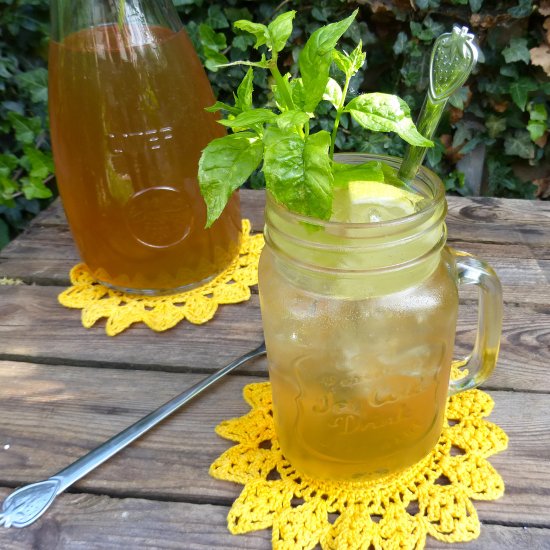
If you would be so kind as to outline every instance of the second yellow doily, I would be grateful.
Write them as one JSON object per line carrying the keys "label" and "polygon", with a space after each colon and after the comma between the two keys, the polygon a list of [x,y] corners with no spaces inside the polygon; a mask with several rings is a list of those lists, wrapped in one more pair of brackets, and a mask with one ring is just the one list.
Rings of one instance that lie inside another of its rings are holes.
{"label": "second yellow doily", "polygon": [[281,454],[273,424],[270,383],[257,383],[244,387],[244,398],[253,408],[246,416],[222,422],[215,430],[222,437],[237,442],[212,464],[210,472],[213,477],[245,485],[241,493],[233,504],[228,515],[228,527],[231,533],[240,534],[268,528],[272,528],[272,545],[275,550],[311,550],[319,544],[324,550],[387,549],[422,549],[428,535],[445,542],[463,542],[478,538],[480,523],[472,500],[494,500],[504,493],[504,481],[486,458],[507,448],[508,438],[502,429],[484,419],[492,410],[494,403],[489,395],[479,390],[470,390],[449,398],[443,432],[437,445],[425,459],[399,475],[388,476],[379,481],[346,483],[316,480],[300,474]]}
{"label": "second yellow doily", "polygon": [[251,293],[249,287],[258,283],[258,259],[264,243],[263,234],[250,235],[251,226],[249,220],[244,219],[243,224],[241,245],[239,255],[225,271],[204,285],[189,291],[165,296],[155,296],[133,295],[110,289],[95,281],[85,264],[78,264],[71,270],[70,277],[72,285],[58,296],[59,302],[66,307],[82,309],[82,325],[88,329],[102,318],[107,318],[106,331],[108,335],[113,336],[123,331],[134,323],[143,322],[154,331],[164,331],[174,326],[184,319],[195,324],[202,324],[212,319],[220,304],[233,304],[249,300]]}

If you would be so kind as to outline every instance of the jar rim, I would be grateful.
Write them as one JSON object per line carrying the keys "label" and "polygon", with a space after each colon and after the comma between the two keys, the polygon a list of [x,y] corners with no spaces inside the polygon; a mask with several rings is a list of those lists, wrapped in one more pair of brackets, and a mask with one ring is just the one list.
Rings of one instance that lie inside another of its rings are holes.
{"label": "jar rim", "polygon": [[[413,182],[419,182],[431,192],[432,196],[427,196],[426,204],[419,210],[411,214],[385,221],[367,222],[344,222],[325,220],[293,212],[276,201],[268,190],[266,194],[266,200],[271,208],[277,209],[278,214],[293,220],[326,228],[337,227],[346,229],[391,228],[397,229],[402,225],[412,224],[416,220],[432,215],[445,199],[445,191],[443,183],[437,174],[422,165],[415,176]],[[338,162],[346,164],[358,164],[374,160],[381,161],[398,170],[403,159],[399,157],[366,153],[337,153],[334,157]]]}

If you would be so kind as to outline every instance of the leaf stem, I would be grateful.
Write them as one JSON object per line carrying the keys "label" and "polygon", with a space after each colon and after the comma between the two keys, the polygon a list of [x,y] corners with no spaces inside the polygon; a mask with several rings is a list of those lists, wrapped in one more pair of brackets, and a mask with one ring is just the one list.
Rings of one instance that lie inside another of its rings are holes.
{"label": "leaf stem", "polygon": [[342,93],[342,97],[340,103],[337,109],[334,125],[331,136],[331,140],[329,156],[331,161],[333,160],[336,137],[341,115],[343,111],[351,77],[351,75],[346,75],[346,79]]}

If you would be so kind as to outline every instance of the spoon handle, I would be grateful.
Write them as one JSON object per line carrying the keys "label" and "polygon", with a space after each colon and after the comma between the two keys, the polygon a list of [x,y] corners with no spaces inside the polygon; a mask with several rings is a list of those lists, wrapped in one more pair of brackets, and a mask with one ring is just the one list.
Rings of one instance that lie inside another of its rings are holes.
{"label": "spoon handle", "polygon": [[[445,33],[438,37],[433,48],[430,62],[429,89],[417,122],[418,131],[429,140],[433,135],[438,125],[448,100],[453,93],[464,84],[476,64],[479,52],[473,41],[474,36],[470,34],[468,28],[455,26],[451,33]],[[398,176],[402,181],[408,183],[413,180],[419,167],[422,164],[427,148],[408,145]]]}
{"label": "spoon handle", "polygon": [[243,355],[232,362],[181,393],[108,440],[50,478],[60,482],[55,494],[59,494],[101,464],[110,458],[174,412],[221,378],[247,361],[266,352],[265,343],[262,343],[259,347]]}

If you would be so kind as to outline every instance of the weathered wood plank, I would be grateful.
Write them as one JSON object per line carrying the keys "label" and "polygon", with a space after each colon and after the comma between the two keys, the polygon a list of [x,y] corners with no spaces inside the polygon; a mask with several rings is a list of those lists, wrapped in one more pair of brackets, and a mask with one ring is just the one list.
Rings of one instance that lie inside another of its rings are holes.
{"label": "weathered wood plank", "polygon": [[26,357],[48,361],[62,358],[76,364],[82,364],[90,361],[118,363],[122,366],[135,367],[185,369],[191,367],[195,369],[212,370],[221,366],[260,343],[263,337],[260,315],[258,296],[254,294],[246,305],[241,304],[220,306],[213,320],[204,325],[193,325],[185,320],[169,331],[154,333],[144,324],[137,324],[115,337],[109,337],[105,334],[104,321],[100,321],[89,330],[81,327],[81,310],[64,308],[57,301],[59,287],[21,286],[0,286],[0,356]]}
{"label": "weathered wood plank", "polygon": [[[168,549],[207,550],[214,548],[255,549],[266,549],[270,547],[271,534],[267,530],[251,533],[244,537],[231,536],[226,527],[227,507],[222,506],[156,501],[137,499],[121,499],[85,494],[68,494],[60,496],[45,516],[36,523],[24,529],[0,529],[0,548],[14,550],[73,550],[77,549],[102,550],[127,548],[136,549]],[[0,489],[0,500],[7,494],[8,490]]]}
{"label": "weathered wood plank", "polygon": [[[210,371],[230,361],[263,340],[258,296],[254,294],[246,304],[221,306],[214,319],[205,325],[196,326],[185,321],[169,331],[154,334],[146,325],[138,324],[113,338],[105,335],[103,320],[90,329],[83,328],[80,321],[81,311],[64,308],[57,303],[58,287],[22,286],[12,287],[0,286],[0,339],[2,343],[0,358],[85,365],[111,363],[121,367],[131,367],[166,370],[181,370],[198,369]],[[550,306],[542,304],[529,306],[508,305],[505,309],[502,344],[498,368],[490,382],[493,388],[537,389],[550,392],[550,378],[544,375],[550,362]],[[477,321],[476,307],[472,302],[461,308],[457,339],[456,356],[464,356],[472,349]]]}
{"label": "weathered wood plank", "polygon": [[[5,486],[15,486],[50,476],[197,380],[197,375],[68,367],[0,362],[0,482]],[[241,486],[212,479],[208,474],[208,465],[232,444],[215,435],[214,428],[221,420],[243,415],[250,410],[241,397],[243,385],[258,380],[241,374],[228,377],[154,430],[76,484],[76,489],[124,497],[144,497],[171,500],[228,504],[239,494]],[[489,420],[504,428],[510,438],[509,450],[490,458],[491,462],[504,478],[507,487],[505,496],[497,502],[475,502],[481,519],[493,523],[550,527],[550,460],[550,427],[546,419],[550,404],[550,394],[490,391],[496,404]]]}
{"label": "weathered wood plank", "polygon": [[[166,502],[137,499],[121,499],[85,494],[66,494],[60,496],[46,515],[36,523],[24,529],[0,529],[0,547],[12,550],[74,550],[80,548],[91,550],[118,550],[122,548],[201,550],[215,548],[225,548],[268,550],[271,546],[271,531],[267,529],[236,536],[231,535],[226,528],[227,507],[173,502]],[[550,535],[550,530],[538,528],[506,527],[495,525],[483,525],[479,539],[467,543],[449,545],[428,537],[426,546],[427,550],[506,550],[527,549],[534,550],[546,548]],[[0,488],[0,500],[7,496],[8,490]]]}
{"label": "weathered wood plank", "polygon": [[[539,201],[530,201],[491,199],[466,199],[449,197],[449,244],[456,248],[471,252],[490,262],[502,278],[504,285],[519,293],[522,300],[528,301],[546,290],[550,281],[550,225],[547,205]],[[15,278],[20,278],[27,283],[69,285],[68,272],[80,259],[67,226],[61,206],[58,200],[53,206],[39,215],[26,232],[0,252],[0,275]],[[254,231],[262,231],[264,192],[245,190],[241,194],[243,215],[252,220]],[[528,262],[516,262],[517,257]],[[538,289],[530,288],[532,282]],[[507,289],[506,296],[511,292]]]}

